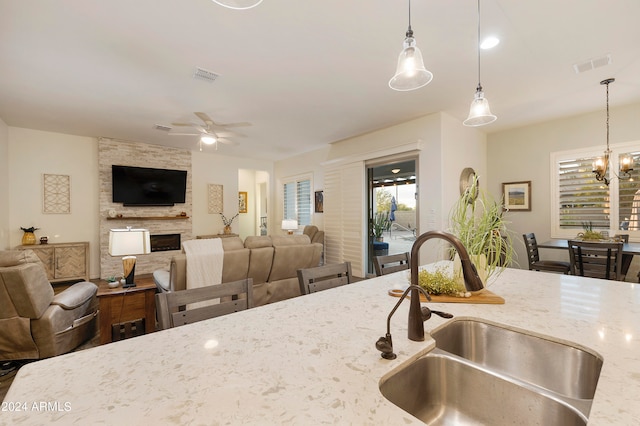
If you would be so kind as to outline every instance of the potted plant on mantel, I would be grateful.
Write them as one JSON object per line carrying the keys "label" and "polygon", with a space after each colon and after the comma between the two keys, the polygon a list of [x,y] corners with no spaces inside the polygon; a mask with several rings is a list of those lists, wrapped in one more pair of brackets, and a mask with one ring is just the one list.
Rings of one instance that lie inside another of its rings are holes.
{"label": "potted plant on mantel", "polygon": [[451,233],[461,240],[475,266],[482,281],[486,284],[488,279],[496,273],[500,273],[504,267],[513,261],[514,251],[511,237],[506,227],[507,222],[504,220],[502,203],[497,203],[487,194],[479,188],[477,175],[475,176],[466,190],[461,196],[450,212],[449,220]]}

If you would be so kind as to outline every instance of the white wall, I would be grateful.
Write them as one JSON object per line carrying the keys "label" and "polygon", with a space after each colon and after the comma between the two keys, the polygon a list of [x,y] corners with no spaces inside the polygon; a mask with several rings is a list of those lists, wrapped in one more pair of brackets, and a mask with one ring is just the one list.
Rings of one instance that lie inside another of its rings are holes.
{"label": "white wall", "polygon": [[[37,227],[36,237],[48,236],[51,243],[66,242],[89,241],[91,249],[91,276],[98,276],[99,264],[98,245],[99,237],[97,144],[94,138],[83,137],[12,127],[8,127],[9,145],[8,151],[9,163],[9,246],[14,247],[21,244],[22,232],[19,227]],[[70,190],[71,212],[67,214],[43,214],[43,174],[70,175]]]}
{"label": "white wall", "polygon": [[[473,167],[480,175],[486,172],[486,136],[481,131],[464,127],[462,123],[445,114],[439,113],[422,117],[394,126],[333,143],[328,147],[277,162],[274,167],[276,184],[281,185],[282,178],[312,172],[314,177],[314,190],[323,189],[324,168],[338,164],[362,160],[366,161],[404,153],[418,155],[418,227],[420,232],[446,229],[449,210],[459,195],[459,176],[464,167]],[[436,258],[440,254],[434,250],[426,249],[421,252],[421,262],[426,262]],[[313,223],[324,229],[319,217],[323,214],[315,214]],[[282,218],[282,206],[276,206],[278,218]],[[367,227],[363,218],[362,226]],[[367,242],[363,241],[363,250]]]}
{"label": "white wall", "polygon": [[[313,179],[313,185],[312,192],[324,190],[324,168],[322,164],[327,160],[330,148],[328,145],[327,147],[279,161],[274,164],[274,179],[276,187],[273,193],[277,194],[275,205],[269,207],[270,216],[273,220],[273,225],[268,233],[276,235],[284,232],[280,228],[281,222],[284,217],[283,208],[283,200],[282,185],[283,179],[307,173],[312,173]],[[312,213],[312,224],[323,230],[324,228],[324,213]]]}
{"label": "white wall", "polygon": [[[263,176],[255,171],[260,171],[269,175],[273,175],[273,165],[271,161],[240,158],[226,156],[215,153],[206,153],[194,151],[192,155],[193,191],[193,235],[218,234],[224,227],[220,214],[208,214],[207,184],[223,184],[223,209],[226,217],[230,218],[238,212],[238,191],[248,192],[250,204],[255,198],[255,185],[256,179],[263,179]],[[234,221],[232,226],[233,232],[237,233],[243,238],[249,235],[255,235],[253,221],[253,213],[239,215]]]}
{"label": "white wall", "polygon": [[[2,233],[6,233],[5,248],[11,248],[21,244],[22,232],[19,227],[37,226],[41,229],[35,233],[38,237],[48,235],[51,242],[89,241],[91,252],[91,279],[100,277],[99,228],[99,190],[97,140],[93,138],[54,133],[6,126],[0,120],[0,200],[9,200],[0,204],[0,247],[4,246]],[[217,233],[223,226],[219,215],[208,214],[207,183],[224,184],[224,202],[225,214],[233,216],[237,211],[238,178],[240,169],[248,168],[273,173],[273,162],[223,156],[217,153],[192,152],[192,196],[193,202],[192,219],[193,235]],[[71,175],[71,214],[42,214],[42,177],[43,173]],[[4,197],[2,191],[9,192]]]}
{"label": "white wall", "polygon": [[[8,200],[10,183],[9,176],[9,163],[8,148],[9,142],[8,127],[4,121],[0,118],[0,200]],[[0,249],[6,249],[10,248],[10,236],[9,203],[7,202],[0,202]]]}
{"label": "white wall", "polygon": [[[519,267],[528,269],[522,234],[534,231],[539,242],[550,239],[550,152],[597,146],[604,151],[606,142],[606,112],[600,111],[519,128],[489,135],[487,144],[488,188],[496,196],[500,196],[503,182],[532,181],[532,191],[531,212],[507,212],[507,218],[511,223],[508,228],[513,231],[516,240]],[[637,140],[640,139],[640,104],[636,104],[610,109],[610,144]],[[567,259],[567,254],[557,250],[547,250],[543,252],[545,258]]]}

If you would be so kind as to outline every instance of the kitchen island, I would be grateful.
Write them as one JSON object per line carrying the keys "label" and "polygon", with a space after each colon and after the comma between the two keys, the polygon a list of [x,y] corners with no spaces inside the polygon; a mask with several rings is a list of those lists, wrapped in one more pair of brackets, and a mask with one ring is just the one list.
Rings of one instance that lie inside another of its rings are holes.
{"label": "kitchen island", "polygon": [[[390,323],[397,360],[382,360],[374,342],[386,332],[386,318],[398,299],[388,296],[387,290],[407,284],[405,271],[205,321],[25,365],[18,373],[3,403],[24,407],[24,411],[6,410],[0,414],[1,425],[86,424],[241,424],[270,425],[351,424],[419,424],[423,423],[386,400],[378,390],[379,379],[405,362],[431,350],[435,344],[427,333],[424,343],[407,340],[408,301],[403,302]],[[506,300],[503,305],[429,304],[432,308],[451,312],[457,317],[478,317],[584,345],[602,355],[604,362],[589,419],[589,425],[640,425],[640,321],[640,285],[523,270],[507,269],[488,288]],[[435,316],[425,323],[426,332],[449,321]]]}

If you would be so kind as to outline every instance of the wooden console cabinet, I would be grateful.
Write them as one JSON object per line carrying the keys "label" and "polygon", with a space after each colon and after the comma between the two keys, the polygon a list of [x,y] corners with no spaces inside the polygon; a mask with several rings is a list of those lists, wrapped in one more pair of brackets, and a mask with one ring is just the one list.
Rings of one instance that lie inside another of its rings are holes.
{"label": "wooden console cabinet", "polygon": [[90,267],[89,242],[75,242],[73,243],[59,243],[28,245],[21,245],[16,248],[19,250],[33,250],[43,263],[49,280],[52,283],[79,280],[89,281]]}

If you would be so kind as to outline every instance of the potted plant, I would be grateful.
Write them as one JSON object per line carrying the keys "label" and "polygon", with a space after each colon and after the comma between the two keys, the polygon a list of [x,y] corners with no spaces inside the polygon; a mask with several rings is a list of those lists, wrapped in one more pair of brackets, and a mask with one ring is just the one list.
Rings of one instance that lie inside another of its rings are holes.
{"label": "potted plant", "polygon": [[476,176],[451,210],[449,218],[450,232],[458,238],[467,250],[471,260],[476,266],[480,277],[485,285],[491,276],[502,271],[503,267],[513,261],[514,251],[511,237],[506,228],[502,203],[497,202],[479,188],[478,180]]}
{"label": "potted plant", "polygon": [[605,239],[605,238],[602,232],[596,231],[593,229],[593,225],[591,221],[586,222],[582,222],[583,232],[577,234],[577,238],[587,241],[597,241]]}
{"label": "potted plant", "polygon": [[383,232],[388,229],[389,225],[389,212],[376,212],[373,219],[372,228],[374,236],[376,242],[383,242]]}

